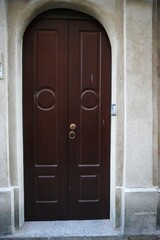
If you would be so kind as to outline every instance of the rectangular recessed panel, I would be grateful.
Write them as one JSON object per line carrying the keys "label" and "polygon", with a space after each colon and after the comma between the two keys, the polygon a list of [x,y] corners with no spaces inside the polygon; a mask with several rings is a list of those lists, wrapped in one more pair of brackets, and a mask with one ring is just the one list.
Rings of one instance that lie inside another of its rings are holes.
{"label": "rectangular recessed panel", "polygon": [[100,87],[101,82],[100,67],[99,68],[100,62],[100,32],[80,32],[80,76],[81,86],[80,119],[80,156],[79,165],[98,165],[100,156],[99,151],[100,153],[100,130],[99,132],[100,127],[99,125],[100,113],[99,109],[101,104]]}
{"label": "rectangular recessed panel", "polygon": [[95,202],[99,201],[99,176],[97,175],[81,175],[80,178],[80,195],[79,202]]}
{"label": "rectangular recessed panel", "polygon": [[55,90],[56,86],[57,71],[58,61],[58,53],[59,49],[58,48],[59,36],[58,31],[48,30],[38,30],[34,33],[36,34],[35,39],[35,47],[37,51],[36,60],[36,68],[37,72],[36,75],[37,79],[38,87],[44,87],[46,84],[46,87],[49,87]]}
{"label": "rectangular recessed panel", "polygon": [[[81,123],[80,142],[80,159],[79,166],[82,165],[97,165],[99,164],[100,152],[100,138],[99,133],[100,135],[99,126],[99,109],[97,108],[91,111],[88,111],[82,108],[81,111],[81,120],[80,125]],[[92,122],[91,120],[92,118]]]}
{"label": "rectangular recessed panel", "polygon": [[37,203],[49,203],[58,202],[58,200],[57,177],[55,176],[37,176],[36,179],[36,188],[35,199]]}
{"label": "rectangular recessed panel", "polygon": [[98,89],[99,85],[98,81],[100,76],[99,64],[100,62],[100,33],[98,32],[80,32],[80,64],[81,76],[80,74],[81,82],[81,90],[86,89]]}
{"label": "rectangular recessed panel", "polygon": [[58,162],[57,146],[58,142],[58,131],[57,133],[58,125],[58,119],[57,113],[58,109],[57,102],[57,94],[58,85],[57,87],[58,65],[58,44],[59,38],[58,31],[40,30],[35,32],[35,52],[36,50],[35,59],[35,67],[36,71],[34,72],[36,84],[35,99],[35,164],[37,165],[50,166],[48,165],[57,166]]}
{"label": "rectangular recessed panel", "polygon": [[49,165],[53,166],[57,166],[58,164],[57,144],[58,139],[57,134],[56,112],[55,111],[44,112],[38,109],[37,110],[35,114],[35,161],[35,165],[44,166],[49,166]]}

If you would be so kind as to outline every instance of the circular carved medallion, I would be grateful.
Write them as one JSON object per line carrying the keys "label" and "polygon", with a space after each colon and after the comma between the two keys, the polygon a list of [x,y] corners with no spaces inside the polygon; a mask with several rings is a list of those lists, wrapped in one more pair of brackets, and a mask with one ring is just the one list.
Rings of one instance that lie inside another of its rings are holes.
{"label": "circular carved medallion", "polygon": [[92,90],[86,90],[82,93],[81,98],[82,107],[86,109],[93,109],[97,107],[98,101],[98,97],[96,92]]}
{"label": "circular carved medallion", "polygon": [[54,108],[55,104],[55,95],[53,91],[49,89],[45,88],[47,89],[43,89],[38,92],[36,96],[37,102],[37,107],[42,110],[52,110],[50,109]]}

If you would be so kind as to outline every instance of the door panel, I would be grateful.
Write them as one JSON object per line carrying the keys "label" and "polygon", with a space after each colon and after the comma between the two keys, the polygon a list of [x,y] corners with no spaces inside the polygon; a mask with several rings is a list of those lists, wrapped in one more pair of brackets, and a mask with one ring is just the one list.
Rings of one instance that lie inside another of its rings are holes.
{"label": "door panel", "polygon": [[[24,128],[24,159],[25,191],[25,210],[26,220],[47,220],[70,219],[90,219],[109,218],[109,179],[110,137],[110,69],[111,65],[110,46],[109,41],[103,29],[96,21],[90,20],[41,18],[34,21],[27,29],[24,36],[24,82],[23,86]],[[75,133],[75,139],[69,139],[70,126],[73,122],[76,126]]]}
{"label": "door panel", "polygon": [[25,194],[26,220],[40,220],[67,219],[67,203],[68,199],[67,192],[67,184],[68,179],[67,172],[67,138],[66,134],[67,130],[67,76],[68,67],[67,65],[68,55],[68,23],[64,21],[49,19],[42,19],[35,22],[26,32],[24,38],[24,125],[24,145],[25,167]]}
{"label": "door panel", "polygon": [[[76,20],[69,23],[69,49],[70,53],[69,58],[69,122],[74,122],[77,126],[76,131],[76,139],[69,142],[69,171],[70,169],[69,178],[70,189],[69,194],[69,213],[70,219],[86,219],[109,218],[109,159],[110,155],[109,146],[103,143],[107,140],[109,145],[110,131],[110,115],[109,111],[110,107],[110,80],[110,71],[106,71],[106,68],[110,69],[110,48],[108,40],[102,28],[93,21],[80,21]],[[103,149],[100,145],[104,145]]]}

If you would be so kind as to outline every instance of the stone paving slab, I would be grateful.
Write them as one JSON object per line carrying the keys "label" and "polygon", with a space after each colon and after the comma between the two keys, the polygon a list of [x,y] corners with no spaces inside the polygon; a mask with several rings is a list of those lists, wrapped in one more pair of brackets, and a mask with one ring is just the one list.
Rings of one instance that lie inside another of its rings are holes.
{"label": "stone paving slab", "polygon": [[147,235],[145,236],[113,236],[115,237],[111,236],[97,237],[99,236],[93,237],[35,237],[31,238],[27,237],[16,237],[12,236],[8,237],[0,237],[1,240],[33,240],[160,240],[160,236],[151,236]]}

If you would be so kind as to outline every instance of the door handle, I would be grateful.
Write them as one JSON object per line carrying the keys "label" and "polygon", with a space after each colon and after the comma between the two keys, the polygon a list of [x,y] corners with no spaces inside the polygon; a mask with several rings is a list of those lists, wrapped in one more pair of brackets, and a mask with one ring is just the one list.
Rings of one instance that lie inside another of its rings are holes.
{"label": "door handle", "polygon": [[70,123],[70,130],[73,130],[71,131],[76,130],[76,124],[72,123],[71,125]]}
{"label": "door handle", "polygon": [[76,139],[75,138],[75,131],[70,131],[69,134],[69,138],[72,140]]}

